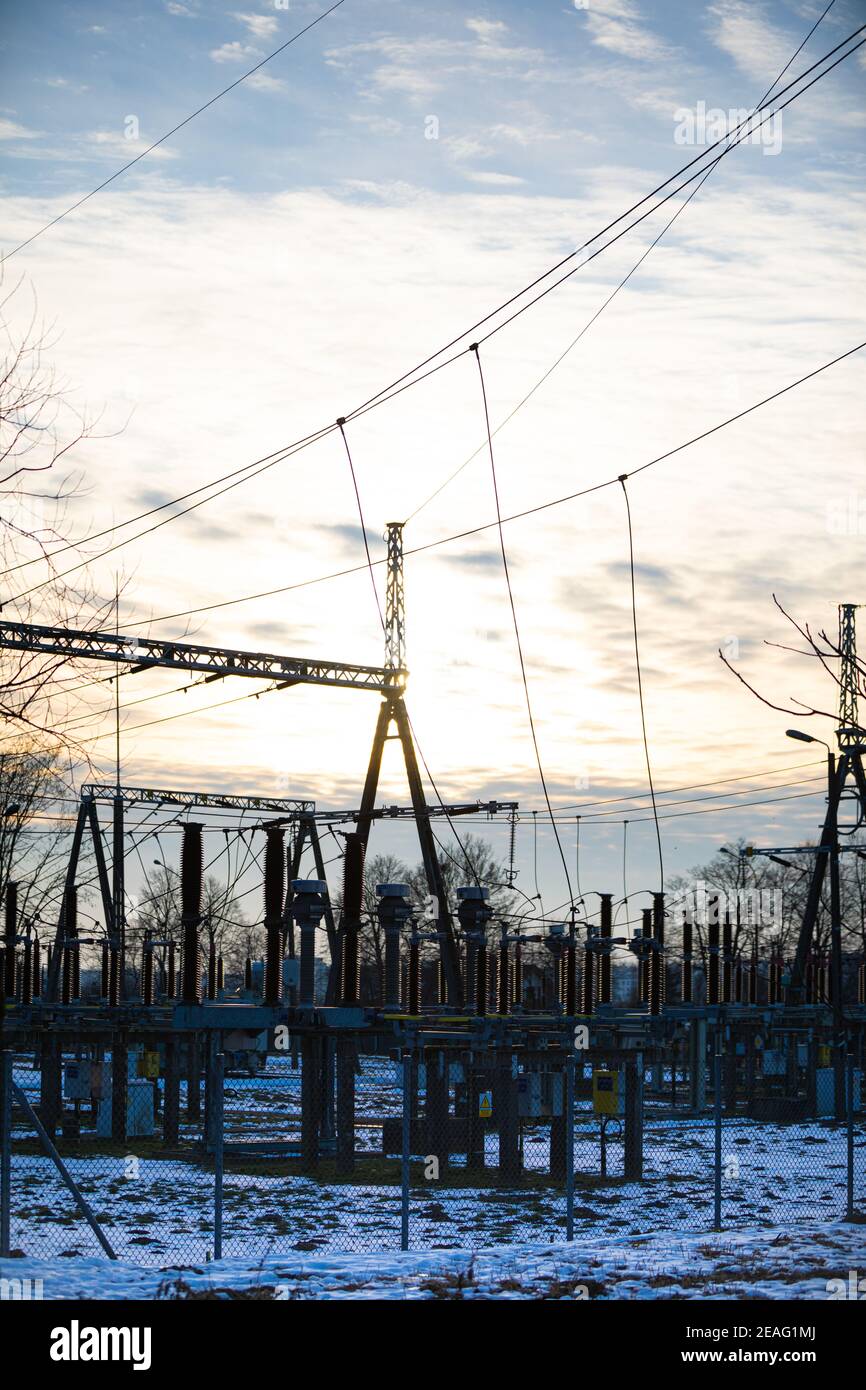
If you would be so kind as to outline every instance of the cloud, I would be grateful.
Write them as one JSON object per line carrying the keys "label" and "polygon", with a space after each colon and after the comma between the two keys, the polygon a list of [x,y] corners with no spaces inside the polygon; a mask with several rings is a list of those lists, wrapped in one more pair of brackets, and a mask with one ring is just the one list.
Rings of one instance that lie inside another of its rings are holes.
{"label": "cloud", "polygon": [[0,118],[0,140],[14,140],[18,139],[31,140],[40,138],[41,132],[31,129],[11,120]]}
{"label": "cloud", "polygon": [[579,15],[586,20],[593,44],[634,61],[658,61],[670,57],[672,53],[671,47],[642,24],[639,8],[630,0],[591,0],[591,5]]}
{"label": "cloud", "polygon": [[715,44],[732,58],[738,67],[757,82],[766,82],[789,61],[794,46],[791,39],[767,18],[760,4],[738,0],[719,0],[707,10],[714,23],[710,28],[710,36]]}
{"label": "cloud", "polygon": [[[129,138],[122,131],[94,130],[85,135],[85,143],[91,148],[95,148],[100,152],[128,160],[148,149],[150,142],[143,138]],[[148,155],[148,159],[161,160],[173,160],[179,157],[178,152],[165,144],[152,150]]]}
{"label": "cloud", "polygon": [[524,184],[525,180],[519,176],[493,171],[465,171],[465,178],[477,183],[492,186],[512,187]]}
{"label": "cloud", "polygon": [[467,18],[465,22],[466,27],[476,34],[484,42],[488,42],[503,35],[508,32],[508,27],[504,22],[487,20],[482,18]]}
{"label": "cloud", "polygon": [[238,41],[225,42],[218,48],[211,50],[209,56],[214,62],[221,63],[247,62],[262,56],[259,50],[249,45],[245,45]]}
{"label": "cloud", "polygon": [[246,79],[246,85],[256,90],[271,92],[280,92],[288,90],[287,84],[283,79],[275,77],[265,72],[256,72]]}
{"label": "cloud", "polygon": [[428,99],[452,81],[481,80],[509,77],[524,81],[543,82],[550,66],[545,50],[509,44],[505,36],[510,32],[504,23],[475,19],[465,21],[472,38],[409,37],[388,35],[326,51],[326,64],[347,70],[370,57],[376,64],[364,79],[362,94],[378,98],[388,93],[399,92],[418,99]]}
{"label": "cloud", "polygon": [[251,36],[256,39],[269,39],[278,33],[279,25],[277,16],[254,13],[234,12],[233,17],[245,25]]}
{"label": "cloud", "polygon": [[45,85],[58,89],[64,89],[76,94],[82,94],[90,90],[89,86],[85,84],[79,85],[71,83],[64,77],[45,78]]}

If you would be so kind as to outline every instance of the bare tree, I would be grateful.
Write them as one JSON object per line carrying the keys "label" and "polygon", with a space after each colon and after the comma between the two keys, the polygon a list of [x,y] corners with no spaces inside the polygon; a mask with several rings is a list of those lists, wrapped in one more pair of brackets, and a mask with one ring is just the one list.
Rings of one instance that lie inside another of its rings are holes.
{"label": "bare tree", "polygon": [[[127,932],[127,964],[137,978],[141,967],[146,933],[154,942],[173,942],[178,949],[182,942],[181,914],[182,908],[180,872],[168,865],[157,864],[148,876],[144,892],[132,905],[128,915]],[[216,953],[223,958],[227,975],[242,972],[244,959],[257,955],[262,943],[261,928],[247,919],[231,889],[215,875],[205,875],[202,900],[203,938],[203,957],[206,961],[211,932]],[[167,944],[155,947],[157,961],[165,968]]]}
{"label": "bare tree", "polygon": [[[24,284],[20,279],[0,301],[0,334],[4,355],[0,368],[0,561],[3,583],[0,604],[6,619],[93,631],[105,626],[115,599],[99,597],[91,583],[82,544],[68,540],[69,506],[82,492],[82,471],[73,467],[72,457],[94,434],[95,422],[80,414],[47,358],[54,341],[51,327],[39,326],[36,299],[26,308]],[[6,725],[3,747],[22,735],[35,742],[40,752],[52,748],[63,761],[86,759],[87,741],[78,715],[90,707],[83,690],[99,684],[69,657],[6,649],[0,650],[0,709]]]}

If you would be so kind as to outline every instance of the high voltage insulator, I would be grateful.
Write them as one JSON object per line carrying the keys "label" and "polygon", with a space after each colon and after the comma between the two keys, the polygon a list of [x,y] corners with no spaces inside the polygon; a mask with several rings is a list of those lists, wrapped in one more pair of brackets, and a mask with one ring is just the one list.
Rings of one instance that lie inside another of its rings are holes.
{"label": "high voltage insulator", "polygon": [[664,1007],[666,995],[665,982],[665,894],[661,892],[653,894],[652,922],[653,930],[653,949],[649,958],[649,1008],[652,1015],[659,1015]]}
{"label": "high voltage insulator", "polygon": [[183,827],[183,835],[181,851],[181,882],[183,945],[182,974],[182,997],[185,1004],[201,1004],[201,974],[199,932],[201,917],[203,885],[203,857],[202,824],[187,821]]}
{"label": "high voltage insulator", "polygon": [[72,883],[65,888],[63,903],[63,920],[64,928],[62,970],[62,1003],[67,1004],[78,998],[80,993],[80,970],[77,937],[77,888]]}
{"label": "high voltage insulator", "polygon": [[509,952],[507,928],[502,926],[500,934],[498,977],[498,1014],[507,1015],[510,1011],[511,1000],[509,970]]}
{"label": "high voltage insulator", "polygon": [[6,884],[5,905],[5,920],[3,966],[3,992],[7,998],[14,999],[16,994],[16,950],[18,913],[17,904],[17,883],[10,881]]}
{"label": "high voltage insulator", "polygon": [[595,999],[595,986],[594,953],[589,947],[588,939],[584,950],[583,967],[583,985],[582,1012],[588,1015],[594,1013]]}
{"label": "high voltage insulator", "polygon": [[[647,946],[639,956],[639,998],[641,1003],[648,1003],[650,995],[650,966],[649,949]],[[641,940],[650,941],[653,934],[653,919],[652,908],[642,908]]]}
{"label": "high voltage insulator", "polygon": [[24,946],[23,963],[20,994],[22,1004],[27,1005],[32,1004],[33,992],[33,976],[32,957],[33,947],[29,935],[25,941]]}
{"label": "high voltage insulator", "polygon": [[153,950],[150,931],[145,931],[143,947],[142,976],[142,1002],[148,1007],[154,1003],[154,963]]}
{"label": "high voltage insulator", "polygon": [[707,1003],[711,1006],[717,1006],[720,1001],[720,977],[719,964],[720,942],[719,901],[717,896],[710,899],[708,905],[708,978]]}
{"label": "high voltage insulator", "polygon": [[682,938],[683,951],[681,977],[681,1002],[691,1004],[693,996],[693,923],[687,918],[683,921]]}
{"label": "high voltage insulator", "polygon": [[[599,1003],[603,1005],[610,1004],[611,1000],[611,972],[612,964],[610,950],[606,949],[601,954],[599,968]],[[612,894],[605,893],[600,895],[600,937],[609,940],[612,935]]]}
{"label": "high voltage insulator", "polygon": [[283,910],[285,891],[285,832],[280,826],[268,826],[266,834],[264,865],[264,897],[266,945],[264,991],[264,1003],[270,1005],[278,1005],[282,998]]}
{"label": "high voltage insulator", "polygon": [[733,931],[729,911],[726,911],[722,931],[722,1003],[729,1005],[732,1001],[732,976],[733,954]]}
{"label": "high voltage insulator", "polygon": [[356,833],[346,835],[343,869],[343,904],[341,982],[341,997],[343,1005],[352,1006],[359,1002],[359,938],[364,895],[364,867],[365,849],[362,835]]}
{"label": "high voltage insulator", "polygon": [[291,909],[293,917],[300,929],[299,1005],[310,1007],[315,1004],[315,932],[327,906],[327,883],[323,880],[296,880],[291,881],[292,897]]}

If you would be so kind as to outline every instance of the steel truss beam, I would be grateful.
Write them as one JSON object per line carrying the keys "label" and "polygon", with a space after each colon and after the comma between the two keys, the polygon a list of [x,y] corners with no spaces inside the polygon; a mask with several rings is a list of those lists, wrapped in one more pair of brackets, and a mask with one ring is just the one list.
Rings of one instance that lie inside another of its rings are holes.
{"label": "steel truss beam", "polygon": [[276,680],[280,685],[309,684],[398,694],[405,684],[406,672],[400,670],[203,646],[173,641],[41,626],[27,623],[0,622],[0,647],[58,655],[78,659],[90,659],[129,664],[135,672],[154,667],[205,672],[220,676],[237,676]]}
{"label": "steel truss beam", "polygon": [[[257,796],[245,796],[209,792],[150,789],[124,786],[119,789],[119,794],[127,807],[139,804],[172,805],[240,810],[255,810],[280,812],[292,818],[307,817],[315,814],[315,802],[311,800]],[[82,800],[114,801],[118,795],[118,788],[112,783],[90,783],[81,787]]]}

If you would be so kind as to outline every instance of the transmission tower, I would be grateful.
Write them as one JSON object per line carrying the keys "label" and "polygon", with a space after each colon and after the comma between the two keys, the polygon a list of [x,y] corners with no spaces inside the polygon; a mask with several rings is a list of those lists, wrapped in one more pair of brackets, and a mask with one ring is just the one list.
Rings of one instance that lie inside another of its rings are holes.
{"label": "transmission tower", "polygon": [[856,651],[855,611],[859,605],[842,603],[839,607],[840,694],[838,739],[840,748],[847,749],[862,745],[864,732],[859,728],[858,711],[858,673]]}
{"label": "transmission tower", "polygon": [[404,588],[403,579],[403,522],[387,522],[387,587],[386,591],[385,640],[386,644],[385,669],[392,671],[402,671],[406,670]]}

